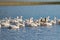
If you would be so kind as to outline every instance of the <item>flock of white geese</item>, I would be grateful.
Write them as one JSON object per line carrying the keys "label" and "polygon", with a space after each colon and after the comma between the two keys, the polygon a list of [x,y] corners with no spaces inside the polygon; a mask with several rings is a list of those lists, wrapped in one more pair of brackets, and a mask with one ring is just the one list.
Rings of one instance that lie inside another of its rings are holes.
{"label": "flock of white geese", "polygon": [[34,21],[33,17],[32,17],[28,19],[23,20],[22,16],[19,17],[18,15],[17,17],[12,19],[13,18],[7,18],[7,17],[3,19],[0,19],[0,28],[8,28],[15,29],[19,29],[21,27],[26,27],[24,26],[32,27],[45,26],[50,26],[58,24],[60,24],[60,19],[56,19],[56,18],[55,16],[53,20],[50,19],[50,16],[49,16],[45,18],[40,17],[42,18],[35,20]]}

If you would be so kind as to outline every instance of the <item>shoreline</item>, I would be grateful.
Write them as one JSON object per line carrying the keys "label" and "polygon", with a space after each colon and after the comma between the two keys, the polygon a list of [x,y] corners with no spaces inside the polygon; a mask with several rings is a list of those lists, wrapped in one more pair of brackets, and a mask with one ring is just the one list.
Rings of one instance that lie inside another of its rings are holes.
{"label": "shoreline", "polygon": [[0,6],[24,6],[35,5],[47,5],[56,4],[54,5],[59,4],[60,4],[60,2],[0,2]]}

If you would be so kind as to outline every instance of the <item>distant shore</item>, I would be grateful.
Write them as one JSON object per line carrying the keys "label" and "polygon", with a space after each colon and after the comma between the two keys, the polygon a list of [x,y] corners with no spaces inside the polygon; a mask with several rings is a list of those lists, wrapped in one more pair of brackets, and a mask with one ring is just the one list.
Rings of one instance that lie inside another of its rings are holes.
{"label": "distant shore", "polygon": [[43,5],[54,4],[60,4],[60,2],[0,2],[0,6],[16,6],[23,5],[21,6],[28,5]]}

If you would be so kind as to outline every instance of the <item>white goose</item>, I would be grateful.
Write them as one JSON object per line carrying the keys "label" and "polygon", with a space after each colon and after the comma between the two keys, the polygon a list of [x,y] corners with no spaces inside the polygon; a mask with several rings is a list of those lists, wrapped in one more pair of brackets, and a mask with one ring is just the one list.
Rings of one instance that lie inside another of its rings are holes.
{"label": "white goose", "polygon": [[35,22],[37,26],[40,26],[40,19],[37,19],[39,20],[35,20],[37,21]]}
{"label": "white goose", "polygon": [[5,20],[7,21],[1,22],[1,26],[6,27],[8,27],[10,25],[9,20]]}
{"label": "white goose", "polygon": [[37,26],[37,24],[33,22],[33,17],[32,17],[28,20],[26,20],[26,25],[29,26],[33,27]]}
{"label": "white goose", "polygon": [[24,22],[18,23],[20,27],[25,27],[25,21],[22,21]]}
{"label": "white goose", "polygon": [[0,29],[1,27],[1,19],[0,21]]}
{"label": "white goose", "polygon": [[44,26],[51,26],[52,24],[52,23],[48,21],[50,21],[49,17],[50,19],[49,15],[45,20],[45,22],[41,22],[41,25]]}
{"label": "white goose", "polygon": [[1,25],[0,23],[0,27],[1,29]]}
{"label": "white goose", "polygon": [[56,18],[55,16],[53,21],[52,19],[51,22],[52,24],[56,24]]}
{"label": "white goose", "polygon": [[51,22],[48,22],[44,23],[44,26],[52,26],[52,23]]}
{"label": "white goose", "polygon": [[33,18],[29,18],[31,19],[26,19],[25,23],[26,25],[30,25],[33,21]]}
{"label": "white goose", "polygon": [[41,22],[41,26],[52,26],[52,23],[50,22],[44,22],[46,23]]}
{"label": "white goose", "polygon": [[15,25],[10,25],[9,27],[13,29],[19,29],[21,27],[25,27],[25,22],[24,24],[25,21],[21,23],[17,22],[16,21]]}
{"label": "white goose", "polygon": [[31,23],[30,26],[33,27],[37,27],[37,24],[35,23]]}
{"label": "white goose", "polygon": [[20,26],[19,22],[15,22],[15,24],[10,24],[8,28],[11,29],[9,28],[14,29],[19,29],[20,27],[18,26]]}
{"label": "white goose", "polygon": [[46,19],[46,22],[49,22],[50,21],[50,17],[49,15]]}
{"label": "white goose", "polygon": [[16,29],[19,29],[19,25],[9,25],[8,29],[9,28]]}
{"label": "white goose", "polygon": [[19,22],[22,22],[24,20],[22,18],[23,16],[18,17],[18,15],[16,20]]}
{"label": "white goose", "polygon": [[47,26],[52,26],[52,23],[50,21],[50,17],[49,15],[46,19],[46,22],[44,24]]}
{"label": "white goose", "polygon": [[20,16],[20,22],[24,21],[23,20],[22,17],[24,16]]}

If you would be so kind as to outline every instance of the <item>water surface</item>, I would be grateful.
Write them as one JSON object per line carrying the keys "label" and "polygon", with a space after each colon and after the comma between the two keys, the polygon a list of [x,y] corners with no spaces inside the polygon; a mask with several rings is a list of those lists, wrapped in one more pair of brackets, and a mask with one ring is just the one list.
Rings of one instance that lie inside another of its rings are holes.
{"label": "water surface", "polygon": [[[8,29],[0,29],[0,40],[60,40],[60,25],[53,25],[55,26],[47,27],[41,26],[36,28],[32,27],[34,28],[30,27],[21,28],[16,30],[10,29],[12,30]],[[0,6],[0,18],[8,17],[12,17],[15,18],[17,16],[21,16],[22,14],[23,18],[23,19],[30,18],[30,17],[34,17],[34,19],[37,19],[41,17],[41,16],[44,17],[50,16],[51,18],[51,19],[55,16],[58,18],[60,18],[60,5],[39,5],[35,6]]]}

